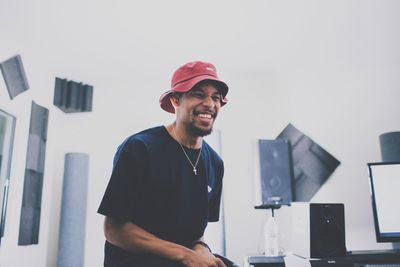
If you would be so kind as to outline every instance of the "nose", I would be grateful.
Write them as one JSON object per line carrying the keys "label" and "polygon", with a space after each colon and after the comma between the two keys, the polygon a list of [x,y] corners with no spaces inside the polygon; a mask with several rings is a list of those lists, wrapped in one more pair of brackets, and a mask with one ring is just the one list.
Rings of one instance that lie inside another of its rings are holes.
{"label": "nose", "polygon": [[212,95],[208,95],[210,96],[205,97],[203,100],[202,104],[207,107],[211,107],[210,108],[215,106],[216,104],[212,97]]}

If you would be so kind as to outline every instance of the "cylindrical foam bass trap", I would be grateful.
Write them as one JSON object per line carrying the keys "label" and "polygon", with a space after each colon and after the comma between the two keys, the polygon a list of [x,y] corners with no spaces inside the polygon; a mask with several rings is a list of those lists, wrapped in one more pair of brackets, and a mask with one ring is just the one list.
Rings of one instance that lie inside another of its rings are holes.
{"label": "cylindrical foam bass trap", "polygon": [[68,153],[65,155],[64,176],[62,195],[61,214],[59,234],[59,240],[57,266],[60,267],[79,267],[84,265],[85,224],[86,220],[87,186],[88,188],[88,171],[89,155],[82,153]]}
{"label": "cylindrical foam bass trap", "polygon": [[389,161],[400,161],[400,132],[390,132],[382,134],[379,137],[382,161],[386,162]]}

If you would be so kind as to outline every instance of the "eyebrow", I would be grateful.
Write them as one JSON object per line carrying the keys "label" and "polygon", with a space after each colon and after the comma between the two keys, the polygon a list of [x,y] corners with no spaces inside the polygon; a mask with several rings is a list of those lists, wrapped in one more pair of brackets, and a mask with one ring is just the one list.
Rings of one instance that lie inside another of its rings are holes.
{"label": "eyebrow", "polygon": [[[191,90],[187,92],[199,92],[206,93],[199,87],[195,87]],[[221,94],[220,90],[217,89],[217,91],[211,94],[214,95],[222,95],[222,92]]]}

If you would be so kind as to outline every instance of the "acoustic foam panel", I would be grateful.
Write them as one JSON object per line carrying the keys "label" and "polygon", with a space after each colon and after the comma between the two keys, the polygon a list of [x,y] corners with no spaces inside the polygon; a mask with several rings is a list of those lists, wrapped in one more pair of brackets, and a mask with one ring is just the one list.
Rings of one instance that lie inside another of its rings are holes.
{"label": "acoustic foam panel", "polygon": [[55,78],[55,87],[53,104],[59,108],[66,113],[83,112],[92,111],[93,86],[72,81],[68,81],[65,79]]}
{"label": "acoustic foam panel", "polygon": [[21,209],[21,221],[26,222],[30,222],[28,223],[22,223],[21,222],[19,231],[20,233],[18,243],[18,245],[23,245],[38,244],[38,231],[40,223],[40,208],[28,207],[24,207],[24,205]]}
{"label": "acoustic foam panel", "polygon": [[28,81],[27,80],[22,62],[21,55],[17,55],[13,57],[1,63],[0,62],[0,67],[3,75],[10,99],[12,99],[19,94],[29,89]]}
{"label": "acoustic foam panel", "polygon": [[26,169],[25,178],[26,176],[24,183],[24,192],[22,203],[23,207],[31,207],[40,209],[41,205],[41,195],[43,183],[43,175],[35,171],[27,170]]}
{"label": "acoustic foam panel", "polygon": [[18,245],[26,245],[37,244],[39,240],[40,217],[42,192],[44,171],[45,153],[47,135],[48,113],[47,109],[33,102],[32,103],[28,143],[25,175],[24,180],[23,197],[21,211]]}
{"label": "acoustic foam panel", "polygon": [[65,155],[64,176],[62,198],[61,217],[60,221],[58,258],[57,267],[84,266],[84,261],[85,226],[86,218],[87,188],[88,186],[88,175],[89,155],[82,153],[69,153]]}
{"label": "acoustic foam panel", "polygon": [[382,161],[386,162],[391,161],[400,161],[400,132],[389,132],[387,133],[382,134],[379,136],[381,155]]}
{"label": "acoustic foam panel", "polygon": [[44,169],[45,142],[42,137],[39,136],[35,134],[29,134],[28,141],[28,155],[30,155],[31,156],[27,157],[26,165],[26,169],[27,169],[39,172]]}
{"label": "acoustic foam panel", "polygon": [[310,138],[297,129],[290,123],[278,136],[277,139],[287,139],[290,141],[292,148],[292,153],[294,176],[294,191],[295,201],[310,201],[311,199],[338,166],[340,162]]}

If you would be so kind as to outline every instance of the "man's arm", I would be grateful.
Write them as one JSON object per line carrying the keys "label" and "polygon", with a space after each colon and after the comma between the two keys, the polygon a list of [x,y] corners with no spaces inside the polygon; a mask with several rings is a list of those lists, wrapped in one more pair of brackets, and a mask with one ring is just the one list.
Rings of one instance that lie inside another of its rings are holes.
{"label": "man's arm", "polygon": [[198,252],[212,256],[213,256],[212,252],[210,248],[204,241],[203,236],[197,240],[193,242],[192,249]]}
{"label": "man's arm", "polygon": [[[210,257],[210,252],[204,247],[200,249],[200,244],[195,245],[192,250],[185,247],[159,238],[140,227],[130,222],[121,222],[113,218],[105,216],[104,229],[105,236],[108,242],[125,250],[135,253],[151,253],[168,259],[173,261],[180,262],[188,267],[226,267],[221,260],[214,257]],[[208,254],[203,250],[203,248],[207,250]]]}

